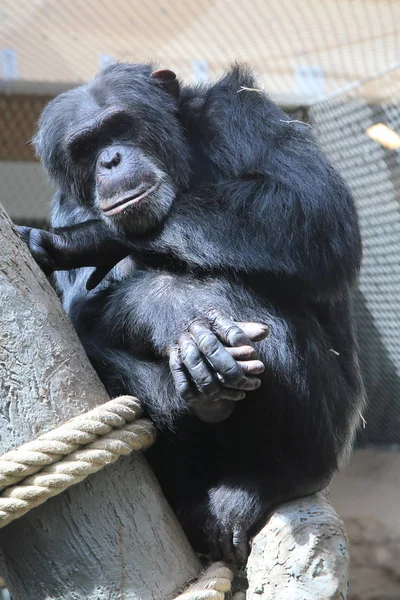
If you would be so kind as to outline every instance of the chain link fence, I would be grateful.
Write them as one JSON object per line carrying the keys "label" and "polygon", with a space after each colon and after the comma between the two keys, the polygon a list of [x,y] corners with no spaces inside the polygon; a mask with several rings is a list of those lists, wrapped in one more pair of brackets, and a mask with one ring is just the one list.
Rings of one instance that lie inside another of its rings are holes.
{"label": "chain link fence", "polygon": [[21,224],[41,224],[45,222],[49,211],[49,201],[53,192],[52,187],[35,156],[31,141],[40,114],[50,97],[44,96],[13,94],[0,94],[0,200],[14,220]]}
{"label": "chain link fence", "polygon": [[[363,238],[363,263],[359,287],[354,299],[354,304],[360,351],[360,360],[369,402],[365,416],[366,424],[359,437],[361,444],[400,445],[400,201],[400,157],[397,148],[386,147],[369,136],[373,134],[373,126],[383,125],[393,132],[400,131],[400,65],[309,107],[309,119],[315,126],[316,134],[321,145],[342,173],[353,191],[357,204]],[[374,97],[376,89],[385,90],[385,99],[378,103],[371,103],[369,98]],[[392,144],[400,146],[400,140],[395,138]]]}
{"label": "chain link fence", "polygon": [[[35,158],[31,142],[38,118],[45,104],[58,93],[90,79],[102,65],[118,60],[151,61],[176,71],[180,78],[193,83],[218,76],[234,61],[247,62],[254,68],[267,92],[296,118],[310,122],[319,143],[349,183],[357,203],[363,238],[364,257],[359,286],[353,297],[362,371],[368,398],[364,428],[359,433],[358,446],[373,448],[355,456],[352,479],[344,479],[343,493],[334,497],[346,522],[353,544],[353,585],[350,600],[400,600],[400,571],[393,557],[400,556],[400,520],[396,506],[400,505],[400,454],[385,452],[385,478],[384,483],[382,450],[400,450],[400,62],[400,2],[396,0],[195,0],[151,0],[147,2],[116,0],[111,4],[101,0],[3,0],[0,4],[0,200],[16,223],[45,226],[54,189]],[[391,559],[384,558],[390,548]]]}

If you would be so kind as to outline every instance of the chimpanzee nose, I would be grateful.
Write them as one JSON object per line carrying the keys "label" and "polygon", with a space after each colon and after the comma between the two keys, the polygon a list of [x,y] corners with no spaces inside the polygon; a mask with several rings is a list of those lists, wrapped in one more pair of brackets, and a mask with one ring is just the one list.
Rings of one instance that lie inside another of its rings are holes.
{"label": "chimpanzee nose", "polygon": [[111,169],[119,165],[121,161],[121,153],[112,149],[105,149],[101,154],[99,158],[99,162],[100,166],[106,169]]}

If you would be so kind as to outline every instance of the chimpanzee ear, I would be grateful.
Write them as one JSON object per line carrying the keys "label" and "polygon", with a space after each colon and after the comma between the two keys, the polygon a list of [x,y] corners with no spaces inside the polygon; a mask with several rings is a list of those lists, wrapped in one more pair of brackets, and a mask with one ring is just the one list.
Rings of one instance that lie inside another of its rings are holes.
{"label": "chimpanzee ear", "polygon": [[162,85],[165,90],[166,91],[177,100],[179,99],[180,91],[179,81],[177,79],[176,75],[173,71],[166,69],[160,69],[162,70],[157,70],[152,73],[150,77],[156,78]]}

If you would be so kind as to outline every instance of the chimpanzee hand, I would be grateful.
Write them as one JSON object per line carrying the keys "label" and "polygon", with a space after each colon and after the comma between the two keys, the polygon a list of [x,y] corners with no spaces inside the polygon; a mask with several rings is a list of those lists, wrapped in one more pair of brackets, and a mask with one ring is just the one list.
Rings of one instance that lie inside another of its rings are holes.
{"label": "chimpanzee hand", "polygon": [[87,282],[86,286],[89,291],[97,286],[101,281],[114,266],[129,254],[129,249],[117,240],[108,236],[108,230],[98,221],[88,221],[75,226],[61,228],[50,231],[21,226],[17,228],[22,237],[27,244],[33,257],[47,276],[55,270],[66,270],[83,267],[96,267]]}
{"label": "chimpanzee hand", "polygon": [[60,237],[53,234],[47,231],[23,226],[18,226],[17,228],[23,239],[28,246],[33,257],[46,275],[50,275],[56,269],[55,256],[55,250],[60,249],[62,245],[62,241]]}
{"label": "chimpanzee hand", "polygon": [[227,418],[234,408],[235,402],[244,398],[247,392],[258,388],[262,382],[256,376],[265,370],[252,343],[266,338],[269,332],[268,326],[257,323],[236,323],[219,311],[211,309],[204,318],[196,319],[180,337],[177,346],[170,350],[170,366],[176,388],[182,398],[190,404],[193,412],[202,420],[208,422],[218,422]]}

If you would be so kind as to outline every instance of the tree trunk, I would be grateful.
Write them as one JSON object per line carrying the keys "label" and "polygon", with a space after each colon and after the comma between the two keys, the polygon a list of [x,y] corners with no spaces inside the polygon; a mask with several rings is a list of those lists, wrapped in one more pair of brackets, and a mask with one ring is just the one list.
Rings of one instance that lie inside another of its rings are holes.
{"label": "tree trunk", "polygon": [[[143,457],[136,455],[123,458],[29,513],[0,531],[0,574],[5,580],[14,600],[164,600],[173,596],[198,573],[199,565],[176,519],[161,493],[159,486]],[[0,387],[0,449],[3,453],[28,441],[72,417],[108,400],[108,396],[88,360],[73,329],[53,291],[0,206]]]}

